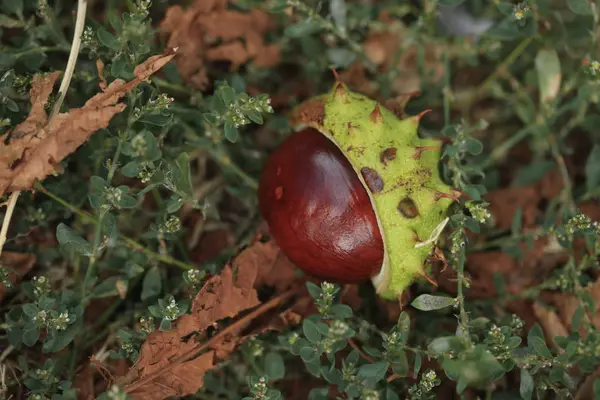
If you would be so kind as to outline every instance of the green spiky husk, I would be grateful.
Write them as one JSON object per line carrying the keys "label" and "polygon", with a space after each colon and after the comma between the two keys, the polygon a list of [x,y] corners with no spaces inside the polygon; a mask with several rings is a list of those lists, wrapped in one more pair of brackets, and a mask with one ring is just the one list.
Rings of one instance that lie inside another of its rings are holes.
{"label": "green spiky husk", "polygon": [[[342,82],[336,82],[331,92],[311,99],[297,107],[292,116],[292,125],[297,129],[309,126],[318,130],[335,143],[349,160],[370,197],[377,217],[384,244],[384,260],[380,274],[372,279],[378,294],[385,299],[397,299],[414,280],[425,276],[425,265],[435,246],[435,240],[427,243],[447,220],[447,211],[454,200],[452,188],[443,182],[438,171],[441,148],[441,141],[432,139],[423,139],[418,136],[419,116],[400,119],[392,112],[366,96],[350,91]],[[415,206],[418,214],[401,212],[400,202]],[[418,152],[422,147],[429,147],[426,151]]]}

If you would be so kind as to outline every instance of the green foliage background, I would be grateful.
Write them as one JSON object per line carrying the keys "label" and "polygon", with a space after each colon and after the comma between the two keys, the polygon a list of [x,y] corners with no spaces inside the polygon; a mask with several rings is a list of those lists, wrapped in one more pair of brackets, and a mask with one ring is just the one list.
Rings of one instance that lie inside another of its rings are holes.
{"label": "green foliage background", "polygon": [[[285,387],[293,379],[317,379],[310,400],[324,399],[335,388],[342,399],[428,399],[472,395],[487,399],[572,398],[600,365],[600,336],[593,322],[597,305],[585,288],[598,278],[598,225],[579,211],[581,201],[597,201],[600,194],[600,46],[599,6],[595,0],[465,1],[231,0],[231,10],[266,9],[279,22],[267,39],[282,46],[281,67],[259,69],[249,64],[234,72],[217,65],[208,65],[213,87],[201,93],[182,81],[173,63],[127,96],[128,109],[62,163],[66,172],[37,185],[35,193],[21,194],[4,250],[36,254],[36,267],[2,300],[2,394],[7,398],[75,399],[73,384],[78,366],[103,344],[112,356],[136,360],[142,340],[154,329],[165,329],[189,308],[189,292],[200,287],[205,273],[217,274],[229,258],[251,240],[259,223],[256,192],[261,167],[271,148],[290,133],[285,113],[303,98],[290,93],[289,105],[273,110],[268,99],[295,80],[313,82],[312,95],[329,90],[333,81],[331,67],[344,72],[354,61],[363,65],[373,91],[385,100],[392,96],[393,81],[402,78],[396,68],[381,74],[361,46],[370,28],[387,29],[377,18],[382,12],[407,24],[401,39],[423,49],[432,42],[442,49],[443,80],[421,76],[421,93],[410,101],[407,110],[411,115],[431,107],[439,118],[424,119],[421,134],[452,139],[444,154],[443,175],[456,188],[470,195],[474,201],[454,209],[446,254],[456,277],[456,293],[446,296],[416,284],[410,313],[404,310],[395,324],[382,323],[371,288],[360,287],[366,306],[357,311],[339,303],[339,287],[327,283],[308,287],[320,311],[289,332],[265,335],[242,346],[229,361],[207,376],[204,388],[193,399],[294,398]],[[63,70],[70,50],[76,1],[0,0],[0,137],[25,118],[29,107],[28,91],[33,73]],[[156,34],[156,24],[172,1],[112,1],[90,3],[81,53],[62,111],[80,106],[99,90],[95,59],[103,59],[107,79],[132,79],[134,67],[151,55],[162,53],[164,45]],[[474,249],[466,231],[484,234],[489,240],[483,244],[519,257],[518,243],[542,236],[555,238],[569,258],[547,278],[517,294],[505,294],[502,275],[495,280],[497,299],[469,299],[470,280],[465,273],[466,254]],[[523,213],[517,211],[509,231],[494,230],[483,194],[502,187],[535,183],[551,170],[557,168],[564,183],[560,193],[537,217],[539,230],[523,232]],[[505,309],[509,300],[538,299],[543,291],[575,294],[580,301],[567,336],[549,338],[537,323],[525,331],[523,321]],[[199,211],[212,223],[232,226],[236,244],[205,263],[195,264],[185,244],[189,232],[177,215],[183,206]],[[441,7],[464,7],[473,17],[490,20],[490,28],[476,41],[446,32],[439,19]],[[586,143],[591,151],[580,158],[586,174],[574,178],[564,160],[574,152],[573,141]],[[532,154],[528,165],[512,165],[506,158],[514,148],[524,144]],[[93,299],[113,299],[92,323],[82,317]],[[125,398],[120,388],[108,388],[101,398]],[[585,256],[576,257],[575,240],[585,239]],[[518,167],[511,182],[504,182],[502,169]],[[347,343],[352,338],[360,342],[368,360]],[[600,380],[591,378],[595,396],[600,398]],[[128,287],[125,298],[118,297],[117,283]],[[418,51],[417,71],[423,70],[424,52]],[[265,94],[250,96],[248,87],[260,87]],[[2,280],[8,285],[8,266],[2,266]],[[272,139],[266,146],[259,138],[267,131]],[[342,365],[334,363],[336,353],[345,354]],[[61,246],[47,245],[55,238]],[[560,347],[547,347],[552,340]]]}

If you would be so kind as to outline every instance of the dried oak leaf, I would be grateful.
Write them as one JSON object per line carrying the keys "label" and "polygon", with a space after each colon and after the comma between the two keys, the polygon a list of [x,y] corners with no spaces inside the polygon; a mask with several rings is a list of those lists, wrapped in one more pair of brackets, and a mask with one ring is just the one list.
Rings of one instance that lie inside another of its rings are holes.
{"label": "dried oak leaf", "polygon": [[[140,351],[140,356],[127,376],[134,381],[125,387],[125,391],[134,399],[164,399],[175,396],[183,396],[197,392],[203,385],[204,374],[214,366],[214,351],[209,351],[188,361],[180,360],[181,356],[194,351],[199,346],[192,340],[185,343],[176,331],[155,331],[148,336]],[[155,372],[161,372],[143,384],[139,384],[140,380]]]}
{"label": "dried oak leaf", "polygon": [[100,82],[99,81],[99,86],[103,91],[107,89],[108,84],[106,79],[104,75],[104,70],[105,66],[101,59],[97,59],[96,64],[98,75]]}
{"label": "dried oak leaf", "polygon": [[260,67],[271,67],[278,64],[280,57],[280,47],[276,44],[266,44],[263,38],[265,34],[271,27],[271,19],[266,12],[256,9],[249,12],[229,11],[225,0],[196,0],[191,6],[185,9],[177,5],[169,7],[163,20],[160,25],[160,30],[168,36],[168,45],[181,48],[181,56],[176,61],[180,73],[185,80],[201,90],[205,89],[209,83],[205,63],[209,61],[229,61],[233,70],[250,61]]}
{"label": "dried oak leaf", "polygon": [[557,349],[562,350],[556,343],[554,339],[557,336],[568,336],[569,332],[567,328],[556,312],[540,304],[541,303],[537,301],[533,303],[533,310],[535,315],[540,322],[543,328],[546,333],[546,337],[550,340]]}
{"label": "dried oak leaf", "polygon": [[498,229],[505,230],[510,229],[515,215],[520,207],[522,211],[522,223],[523,227],[528,228],[533,227],[535,223],[537,211],[537,206],[540,199],[540,194],[536,187],[532,186],[526,186],[524,187],[513,187],[505,188],[489,192],[483,196],[484,200],[490,203],[489,209],[493,216],[495,225]]}
{"label": "dried oak leaf", "polygon": [[[17,284],[18,281],[31,270],[36,261],[36,256],[32,254],[27,254],[12,252],[3,252],[0,258],[0,266],[9,268],[8,277],[9,281],[13,286]],[[6,289],[4,285],[0,284],[0,303],[5,295]]]}
{"label": "dried oak leaf", "polygon": [[270,241],[265,243],[257,242],[250,247],[241,252],[234,261],[234,266],[239,266],[251,264],[255,265],[257,269],[257,276],[255,282],[255,287],[258,288],[264,285],[274,287],[277,293],[279,293],[288,288],[299,279],[296,268],[290,260],[284,255],[273,241]]}
{"label": "dried oak leaf", "polygon": [[[177,319],[170,331],[155,331],[151,333],[141,347],[139,358],[122,381],[125,385],[125,391],[134,399],[160,400],[175,396],[183,396],[195,393],[202,387],[204,375],[208,370],[212,369],[217,361],[228,358],[238,345],[249,338],[267,330],[278,329],[290,324],[298,323],[301,318],[292,311],[288,310],[280,314],[278,321],[271,317],[267,319],[270,323],[259,327],[249,334],[242,335],[243,330],[259,319],[261,308],[269,310],[278,305],[277,301],[266,303],[228,325],[224,330],[219,330],[221,320],[237,317],[242,312],[260,305],[255,287],[259,267],[253,248],[258,245],[260,249],[263,244],[257,242],[242,253],[218,275],[211,277],[204,285],[193,300],[191,312]],[[210,327],[218,329],[204,345],[196,341],[192,334],[205,332]]]}
{"label": "dried oak leaf", "polygon": [[506,292],[512,294],[520,293],[523,289],[541,283],[557,265],[567,260],[565,253],[560,253],[550,250],[548,238],[542,238],[534,239],[531,249],[524,240],[518,244],[522,252],[522,258],[516,258],[503,251],[479,251],[468,254],[467,259],[467,268],[471,276],[472,281],[470,294],[477,298],[489,298],[497,295],[493,282],[495,273],[501,273],[506,285]]}
{"label": "dried oak leaf", "polygon": [[[442,61],[443,49],[440,45],[433,43],[420,43],[413,40],[410,36],[406,27],[401,21],[390,18],[383,13],[379,18],[384,30],[371,29],[362,45],[365,56],[383,73],[394,70],[398,71],[397,78],[392,83],[393,94],[404,94],[420,90],[423,79],[428,76],[427,82],[440,82],[446,72]],[[341,75],[342,81],[348,79],[367,93],[371,92],[372,87],[368,80],[362,63],[357,61],[352,64],[347,72]],[[423,52],[423,63],[420,62],[420,52]]]}
{"label": "dried oak leaf", "polygon": [[[560,318],[565,326],[570,326],[574,315],[577,309],[580,305],[580,302],[576,295],[569,293],[552,293],[548,301],[555,307]],[[594,301],[596,305],[596,309],[590,312],[589,314],[596,329],[600,329],[600,278],[596,281],[583,289]],[[586,337],[589,333],[583,327],[581,323],[579,331],[581,337]]]}
{"label": "dried oak leaf", "polygon": [[10,143],[0,142],[0,195],[8,192],[31,189],[37,180],[42,180],[49,175],[57,172],[59,162],[77,149],[97,130],[106,127],[114,116],[124,110],[126,105],[119,102],[120,98],[169,62],[175,55],[175,50],[169,50],[162,54],[151,57],[136,68],[136,77],[128,83],[119,79],[114,81],[102,92],[89,99],[83,107],[56,115],[49,122],[44,108],[54,85],[60,73],[56,72],[48,75],[35,75],[29,97],[33,108],[26,120],[9,132]]}
{"label": "dried oak leaf", "polygon": [[233,317],[242,311],[253,307],[259,304],[257,293],[254,287],[257,271],[257,265],[248,263],[244,264],[238,263],[235,269],[227,265],[220,274],[209,279],[195,297],[192,304],[191,314],[187,314],[179,318],[176,323],[177,332],[181,336],[186,336],[195,331],[203,331],[221,319]]}

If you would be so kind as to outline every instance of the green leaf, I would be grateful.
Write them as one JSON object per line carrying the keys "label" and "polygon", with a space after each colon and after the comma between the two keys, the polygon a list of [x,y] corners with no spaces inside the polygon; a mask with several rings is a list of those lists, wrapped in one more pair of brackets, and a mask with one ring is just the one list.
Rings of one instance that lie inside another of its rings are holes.
{"label": "green leaf", "polygon": [[540,325],[536,322],[531,328],[528,334],[527,338],[527,342],[529,346],[533,346],[532,340],[537,337],[543,340],[544,336],[543,331]]}
{"label": "green leaf", "polygon": [[567,4],[573,13],[580,15],[584,15],[585,16],[594,14],[589,0],[567,0]]}
{"label": "green leaf", "polygon": [[386,390],[385,399],[386,400],[399,400],[399,396],[392,389],[388,387]]}
{"label": "green leaf", "polygon": [[135,208],[138,204],[138,203],[137,199],[129,195],[123,194],[120,199],[119,203],[119,207],[125,209],[130,209]]}
{"label": "green leaf", "polygon": [[181,207],[185,202],[182,198],[175,194],[173,194],[169,199],[167,202],[166,209],[169,214],[174,213],[180,209]]}
{"label": "green leaf", "polygon": [[26,326],[23,332],[23,335],[22,340],[23,344],[29,347],[33,347],[39,338],[40,334],[40,329],[35,326],[28,327]]}
{"label": "green leaf", "polygon": [[191,198],[193,195],[193,189],[190,168],[189,154],[183,151],[177,158],[174,165],[172,170],[173,176],[173,182],[178,191],[179,191]]}
{"label": "green leaf", "polygon": [[284,29],[284,35],[291,38],[300,38],[314,34],[322,29],[321,25],[316,22],[315,20],[304,19],[299,22],[295,24],[289,25]]}
{"label": "green leaf", "polygon": [[100,43],[106,47],[114,51],[119,51],[121,47],[119,40],[116,36],[104,28],[100,26],[101,27],[97,27],[97,36]]}
{"label": "green leaf", "polygon": [[269,352],[265,358],[264,365],[264,369],[269,378],[274,379],[282,379],[285,375],[285,366],[284,361],[282,357],[279,353],[275,352]]}
{"label": "green leaf", "polygon": [[584,308],[580,305],[579,305],[576,310],[572,318],[571,323],[571,331],[576,332],[579,328],[581,320],[584,314]]}
{"label": "green leaf", "polygon": [[335,24],[341,29],[346,29],[346,20],[347,8],[345,0],[330,0],[330,13]]}
{"label": "green leaf", "polygon": [[559,93],[561,81],[561,66],[560,61],[556,52],[554,49],[540,49],[535,60],[535,66],[537,71],[540,100],[543,103],[548,103],[553,101]]}
{"label": "green leaf", "polygon": [[316,324],[312,321],[306,318],[303,322],[303,332],[306,337],[310,342],[314,343],[318,343],[321,339],[321,335]]}
{"label": "green leaf", "polygon": [[521,230],[522,225],[523,213],[523,207],[519,206],[516,211],[513,217],[511,225],[511,233],[514,235],[518,234]]}
{"label": "green leaf", "polygon": [[21,306],[22,310],[25,315],[29,317],[35,317],[39,310],[38,307],[31,303],[26,303]]}
{"label": "green leaf", "polygon": [[400,351],[396,354],[394,354],[392,365],[392,369],[394,373],[400,376],[408,376],[409,370],[409,366],[407,357],[405,351]]}
{"label": "green leaf", "polygon": [[308,291],[313,298],[316,299],[320,297],[322,293],[322,291],[321,287],[311,282],[306,282],[306,286]]}
{"label": "green leaf", "polygon": [[25,26],[25,22],[20,21],[17,19],[11,18],[6,15],[2,14],[0,14],[0,27],[9,28],[18,28],[23,27]]}
{"label": "green leaf", "polygon": [[552,354],[548,348],[545,342],[542,338],[537,337],[533,337],[531,343],[537,354],[543,357],[548,358],[552,358]]}
{"label": "green leaf", "polygon": [[483,143],[477,139],[473,138],[468,138],[467,141],[467,151],[472,155],[479,155],[483,150]]}
{"label": "green leaf", "polygon": [[246,114],[248,118],[252,121],[257,124],[263,124],[263,120],[262,116],[258,111],[254,110],[248,110]]}
{"label": "green leaf", "polygon": [[410,316],[407,311],[403,311],[399,316],[398,320],[396,325],[399,331],[402,335],[405,341],[408,336],[408,334],[410,330],[410,325],[411,323]]}
{"label": "green leaf", "polygon": [[438,0],[438,4],[442,6],[453,7],[455,7],[463,3],[466,0]]}
{"label": "green leaf", "polygon": [[448,307],[454,305],[455,299],[451,297],[439,296],[435,296],[427,294],[422,294],[415,299],[411,304],[414,307],[418,309],[423,311],[427,311],[436,310]]}
{"label": "green leaf", "polygon": [[164,127],[170,124],[173,120],[172,114],[166,114],[154,113],[152,114],[147,114],[142,116],[138,121],[144,123],[157,126]]}
{"label": "green leaf", "polygon": [[121,168],[121,172],[124,176],[129,177],[135,177],[141,169],[141,164],[137,161],[131,161]]}
{"label": "green leaf", "polygon": [[235,101],[235,97],[236,97],[234,89],[230,86],[226,85],[223,85],[219,87],[218,92],[225,105],[229,105]]}
{"label": "green leaf", "polygon": [[172,325],[172,321],[166,318],[163,318],[160,323],[159,328],[162,331],[167,331],[171,329]]}
{"label": "green leaf", "polygon": [[313,361],[317,358],[318,354],[317,350],[313,347],[307,346],[302,348],[301,348],[299,353],[301,358],[305,363],[309,363]]}
{"label": "green leaf", "polygon": [[82,237],[77,233],[72,230],[66,225],[64,223],[60,223],[57,228],[56,235],[57,239],[61,246],[64,246],[72,249],[83,255],[90,256],[92,253],[92,247],[89,242]]}
{"label": "green leaf", "polygon": [[415,353],[414,366],[414,372],[413,376],[417,377],[419,373],[422,363],[422,358],[421,353],[417,353],[419,352]]}
{"label": "green leaf", "polygon": [[226,139],[233,143],[234,143],[238,140],[239,136],[238,130],[230,121],[226,121],[224,125],[224,134]]}
{"label": "green leaf", "polygon": [[147,272],[143,280],[141,298],[143,300],[145,300],[160,294],[162,289],[162,283],[160,271],[158,267],[154,266]]}
{"label": "green leaf", "polygon": [[342,47],[335,47],[327,49],[326,53],[332,68],[345,68],[352,64],[357,58],[356,53]]}
{"label": "green leaf", "polygon": [[24,334],[22,329],[19,327],[11,327],[7,329],[7,337],[9,344],[10,344],[15,347],[19,347],[23,342],[23,338]]}
{"label": "green leaf", "polygon": [[116,287],[116,283],[119,277],[114,276],[106,279],[103,282],[96,286],[92,292],[92,298],[101,298],[110,297],[118,295]]}
{"label": "green leaf", "polygon": [[388,362],[377,362],[375,363],[362,365],[359,369],[357,375],[373,383],[379,382],[381,380],[385,377],[389,364]]}
{"label": "green leaf", "polygon": [[498,40],[505,41],[513,40],[521,36],[521,32],[518,26],[513,21],[511,16],[507,16],[507,17],[487,31],[484,36],[494,39]]}
{"label": "green leaf", "polygon": [[600,398],[600,378],[595,378],[593,384],[593,392],[596,399]]}
{"label": "green leaf", "polygon": [[550,160],[539,160],[541,161],[534,162],[530,164],[525,167],[519,169],[517,173],[517,177],[514,183],[518,186],[527,186],[531,184],[535,183],[540,180],[550,171],[556,167],[555,162]]}
{"label": "green leaf", "polygon": [[460,351],[462,347],[462,343],[460,338],[455,336],[445,336],[441,337],[437,337],[430,342],[428,346],[428,350],[435,353],[440,354],[448,352],[452,350],[456,351]]}
{"label": "green leaf", "polygon": [[19,16],[19,17],[23,16],[23,0],[3,0],[1,4],[2,6],[1,8],[8,13]]}
{"label": "green leaf", "polygon": [[57,352],[63,349],[71,343],[80,331],[82,324],[81,322],[77,322],[67,327],[67,329],[63,331],[57,332],[53,332],[49,335],[49,339],[47,339],[43,346],[43,350],[45,353],[52,352]]}
{"label": "green leaf", "polygon": [[308,400],[328,400],[329,398],[329,387],[324,387],[326,388],[314,388],[310,391],[308,396]]}
{"label": "green leaf", "polygon": [[586,185],[587,191],[592,191],[597,188],[600,184],[600,144],[595,144],[592,149],[587,159],[585,169],[586,181]]}
{"label": "green leaf", "polygon": [[17,103],[16,102],[9,98],[5,98],[4,100],[5,104],[9,111],[13,112],[17,112],[19,111],[19,107]]}
{"label": "green leaf", "polygon": [[342,319],[351,318],[353,315],[353,311],[351,307],[345,304],[334,304],[331,308],[331,313],[335,318]]}

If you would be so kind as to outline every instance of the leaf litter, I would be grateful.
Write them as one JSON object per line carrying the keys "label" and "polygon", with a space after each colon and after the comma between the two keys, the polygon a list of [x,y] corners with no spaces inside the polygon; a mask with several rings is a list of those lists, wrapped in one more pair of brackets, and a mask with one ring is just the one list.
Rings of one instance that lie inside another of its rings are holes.
{"label": "leaf litter", "polygon": [[[230,356],[236,347],[252,337],[269,330],[280,330],[300,322],[301,317],[293,308],[309,295],[302,284],[285,270],[292,268],[290,263],[278,256],[279,250],[274,244],[256,241],[225,266],[221,273],[208,279],[193,300],[190,313],[182,316],[175,320],[170,330],[152,332],[141,346],[139,358],[122,380],[126,391],[132,398],[155,400],[196,393],[203,385],[205,373]],[[262,304],[256,289],[263,285],[273,285],[276,289],[276,295]],[[281,311],[281,306],[296,295],[300,299]],[[203,343],[196,340],[196,336],[205,338]],[[208,329],[214,329],[209,339]]]}
{"label": "leaf litter", "polygon": [[8,133],[8,142],[0,142],[0,195],[10,192],[32,189],[36,182],[60,171],[59,163],[83,144],[97,130],[107,127],[112,118],[126,108],[126,104],[118,102],[121,98],[164,66],[175,56],[176,50],[171,48],[160,55],[152,56],[135,68],[135,79],[127,82],[117,78],[101,92],[92,97],[80,108],[72,109],[67,112],[58,114],[48,121],[48,116],[45,109],[54,86],[61,73],[57,71],[47,74],[36,74],[33,78],[30,94],[31,110],[25,121],[18,125]]}
{"label": "leaf litter", "polygon": [[231,69],[235,70],[245,63],[252,61],[255,66],[262,67],[271,67],[277,65],[280,59],[280,48],[278,44],[266,44],[263,37],[272,26],[271,18],[268,13],[258,9],[253,9],[249,12],[228,11],[226,0],[196,0],[187,8],[175,5],[168,8],[165,17],[160,25],[160,29],[168,38],[168,46],[181,48],[181,56],[176,61],[180,73],[184,80],[198,89],[202,90],[208,87],[210,82],[206,66],[206,62],[225,61],[231,63]]}

